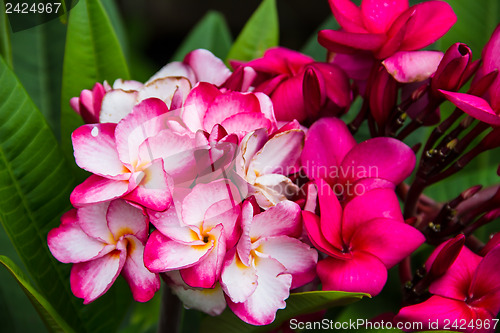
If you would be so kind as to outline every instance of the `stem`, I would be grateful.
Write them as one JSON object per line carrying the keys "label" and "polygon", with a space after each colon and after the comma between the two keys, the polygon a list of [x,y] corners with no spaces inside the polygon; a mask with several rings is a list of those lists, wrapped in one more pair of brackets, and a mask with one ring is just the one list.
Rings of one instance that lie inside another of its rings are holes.
{"label": "stem", "polygon": [[404,286],[413,279],[411,269],[411,263],[410,256],[409,256],[405,258],[400,262],[398,267],[400,279],[401,284]]}
{"label": "stem", "polygon": [[426,186],[426,180],[417,177],[414,183],[410,187],[406,198],[404,212],[404,218],[407,219],[415,215],[418,202],[421,195]]}
{"label": "stem", "polygon": [[432,148],[437,141],[451,126],[463,113],[462,111],[457,108],[456,108],[453,113],[434,129],[428,139],[425,145],[423,152],[424,153],[427,151]]}
{"label": "stem", "polygon": [[366,114],[368,109],[368,103],[367,99],[364,99],[361,107],[356,117],[348,124],[348,128],[350,129],[351,134],[355,134],[363,122],[366,118]]}
{"label": "stem", "polygon": [[182,311],[182,305],[180,301],[177,296],[172,293],[170,288],[165,285],[162,292],[160,314],[157,333],[169,333],[180,332],[181,325]]}

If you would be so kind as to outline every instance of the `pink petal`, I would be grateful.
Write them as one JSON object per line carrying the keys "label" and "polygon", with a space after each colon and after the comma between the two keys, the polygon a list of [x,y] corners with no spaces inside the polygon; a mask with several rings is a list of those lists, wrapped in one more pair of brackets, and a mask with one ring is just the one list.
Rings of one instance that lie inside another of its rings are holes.
{"label": "pink petal", "polygon": [[317,268],[317,272],[322,284],[322,290],[332,290],[352,292],[362,292],[370,294],[372,297],[378,295],[386,283],[387,277],[387,270],[382,262],[376,257],[370,254],[362,252],[353,252],[352,260],[344,260],[331,257],[325,259],[318,262]]}
{"label": "pink petal", "polygon": [[343,247],[337,248],[326,239],[323,234],[320,228],[320,218],[314,214],[308,211],[303,211],[302,214],[304,226],[311,242],[317,249],[333,257],[341,259],[350,259],[350,254],[342,252]]}
{"label": "pink petal", "polygon": [[109,205],[106,216],[107,224],[111,232],[116,240],[125,235],[133,235],[143,242],[146,242],[149,232],[149,224],[146,216],[142,212],[142,211],[129,204],[123,200],[114,200]]}
{"label": "pink petal", "polygon": [[70,277],[71,289],[75,296],[84,299],[84,305],[92,302],[97,298],[103,295],[111,286],[119,275],[126,260],[126,253],[122,251],[114,251],[102,257],[91,261],[73,264]]}
{"label": "pink petal", "polygon": [[141,302],[148,302],[160,288],[160,279],[158,274],[152,273],[145,267],[143,258],[144,246],[141,241],[134,236],[130,235],[125,237],[128,241],[127,252],[127,258],[124,265],[122,273],[125,279],[128,283],[131,289],[134,300]]}
{"label": "pink petal", "polygon": [[222,200],[215,203],[207,209],[203,221],[203,229],[209,229],[220,224],[223,228],[224,237],[226,240],[227,249],[234,247],[240,236],[238,222],[239,224],[240,210],[240,206],[235,204],[231,199],[225,199],[227,200]]}
{"label": "pink petal", "polygon": [[344,184],[350,181],[351,184],[360,179],[367,178],[381,178],[392,182],[397,185],[410,175],[414,168],[415,164],[415,154],[407,145],[398,140],[391,138],[381,137],[367,140],[355,146],[345,157],[340,166],[340,176]]}
{"label": "pink petal", "polygon": [[343,249],[343,242],[341,238],[342,230],[342,208],[335,194],[327,183],[321,179],[316,180],[318,192],[319,203],[321,215],[321,226],[320,224],[321,231],[326,240],[337,249]]}
{"label": "pink petal", "polygon": [[347,31],[352,32],[367,32],[364,24],[361,9],[355,5],[352,1],[348,0],[329,0],[330,7],[332,12],[340,26]]}
{"label": "pink petal", "polygon": [[125,172],[124,167],[119,158],[116,146],[114,133],[116,124],[93,124],[91,125],[83,125],[76,129],[72,134],[72,139],[74,150],[75,160],[78,165],[84,169],[100,176],[106,176],[113,177],[121,175]]}
{"label": "pink petal", "polygon": [[83,207],[77,210],[77,214],[78,222],[82,230],[89,236],[97,240],[99,240],[108,244],[114,244],[118,239],[115,240],[114,236],[109,229],[108,224],[106,217],[109,205],[109,202],[104,202]]}
{"label": "pink petal", "polygon": [[368,79],[371,69],[374,64],[374,58],[371,52],[365,52],[358,52],[350,54],[341,54],[343,53],[332,54],[331,59],[331,63],[338,66],[346,73],[348,77],[354,80],[359,80],[364,81]]}
{"label": "pink petal", "polygon": [[246,66],[250,66],[260,72],[275,74],[289,74],[293,75],[302,69],[303,66],[314,61],[313,59],[299,52],[283,47],[274,47],[267,50],[262,58],[253,60],[247,63]]}
{"label": "pink petal", "polygon": [[273,259],[269,258],[259,258],[256,266],[258,279],[257,280],[257,287],[252,295],[245,301],[241,303],[235,303],[228,299],[228,304],[231,309],[239,318],[248,323],[254,325],[266,325],[271,323],[275,318],[277,310],[285,308],[286,304],[284,300],[288,298],[292,279],[291,275],[284,273],[285,269],[280,263]]}
{"label": "pink petal", "polygon": [[114,123],[116,124],[130,113],[137,102],[137,98],[138,94],[137,91],[125,91],[121,89],[117,89],[107,92],[104,96],[102,103],[101,111],[99,115],[99,121],[102,123]]}
{"label": "pink petal", "polygon": [[231,300],[232,302],[239,303],[246,301],[255,291],[257,287],[257,276],[255,267],[252,265],[246,265],[242,262],[234,249],[227,253],[222,272],[220,281],[222,288],[226,294]]}
{"label": "pink petal", "polygon": [[274,107],[277,120],[282,121],[291,121],[295,119],[300,122],[304,121],[308,115],[306,112],[304,102],[302,85],[303,85],[304,73],[290,78],[282,82],[275,89],[270,96],[273,102]]}
{"label": "pink petal", "polygon": [[49,248],[53,256],[58,260],[64,263],[74,263],[88,261],[97,257],[97,256],[106,254],[105,247],[107,244],[96,239],[92,238],[82,231],[77,221],[76,210],[73,209],[63,215],[62,220],[62,224],[57,228],[53,229],[48,233],[47,240]]}
{"label": "pink petal", "polygon": [[277,236],[281,235],[288,236],[297,236],[301,234],[300,208],[296,203],[289,201],[283,201],[261,213],[254,216],[251,226],[250,233],[250,239],[256,239],[266,237]]}
{"label": "pink petal", "polygon": [[161,159],[157,159],[141,173],[140,181],[136,180],[138,186],[123,198],[139,204],[147,208],[159,211],[163,211],[169,208],[172,202],[172,196],[173,182],[170,176],[165,171],[163,167],[163,162]]}
{"label": "pink petal", "polygon": [[181,117],[188,128],[193,132],[201,129],[205,129],[203,125],[203,120],[209,107],[217,96],[221,95],[221,93],[217,87],[208,83],[200,82],[193,88],[187,97],[184,106]]}
{"label": "pink petal", "polygon": [[259,175],[274,174],[278,174],[287,175],[293,172],[292,168],[294,167],[301,153],[302,148],[304,144],[304,132],[300,130],[291,130],[281,133],[279,133],[267,141],[261,150],[254,155],[251,162],[250,161],[249,170],[257,171]]}
{"label": "pink petal", "polygon": [[342,227],[342,235],[346,243],[358,229],[373,220],[378,219],[385,219],[403,222],[403,218],[397,196],[392,189],[376,189],[354,198],[348,202],[344,209]]}
{"label": "pink petal", "polygon": [[266,128],[270,133],[273,127],[271,122],[266,118],[264,114],[260,113],[252,112],[242,112],[237,114],[230,116],[222,121],[221,124],[229,133],[235,133],[240,140],[249,132],[261,128]]}
{"label": "pink petal", "polygon": [[[215,203],[224,200],[231,199],[235,206],[240,202],[239,194],[237,189],[228,179],[222,179],[206,184],[197,184],[189,195],[187,195],[182,204],[182,210],[183,222],[189,225],[194,225],[199,226],[204,219],[206,211]],[[220,213],[224,213],[222,210]]]}
{"label": "pink petal", "polygon": [[208,237],[208,244],[212,246],[207,255],[202,258],[198,263],[190,267],[179,270],[184,281],[191,287],[206,288],[213,288],[219,279],[221,272],[225,254],[226,254],[226,240],[224,234],[224,228],[222,225],[218,225],[202,236]]}
{"label": "pink petal", "polygon": [[183,303],[186,308],[202,311],[210,315],[215,316],[220,315],[226,307],[226,303],[221,286],[218,283],[213,289],[205,288],[192,288],[185,284],[178,271],[173,271],[165,273],[165,274],[171,282],[168,282],[169,286],[174,294],[176,294]]}
{"label": "pink petal", "polygon": [[[316,275],[315,269],[318,258],[318,253],[308,245],[297,239],[284,236],[261,238],[255,245],[258,251],[270,256],[271,258],[275,259],[286,268],[286,272],[292,274],[292,282],[291,289],[297,288],[312,281]],[[232,300],[236,302],[233,298]]]}
{"label": "pink petal", "polygon": [[344,122],[336,118],[321,118],[312,125],[307,133],[301,158],[301,163],[309,179],[317,179],[321,178],[333,185],[338,177],[336,170],[345,156],[356,144],[356,142]]}
{"label": "pink petal", "polygon": [[[396,322],[410,322],[414,323],[421,322],[423,330],[437,329],[444,330],[447,322],[450,330],[450,325],[454,322],[460,323],[464,322],[468,324],[472,321],[479,320],[482,324],[484,319],[491,321],[492,317],[488,312],[479,308],[473,309],[468,306],[465,302],[434,295],[424,302],[402,308],[395,318]],[[431,328],[429,323],[434,323]],[[468,332],[472,332],[472,330],[467,329]]]}
{"label": "pink petal", "polygon": [[204,49],[197,49],[187,54],[184,59],[183,62],[191,67],[195,74],[197,82],[208,82],[218,86],[222,85],[227,79],[231,75],[231,71],[227,68],[222,60],[218,58],[209,51]]}
{"label": "pink petal", "polygon": [[373,33],[353,33],[341,31],[329,30],[321,30],[318,35],[318,42],[327,49],[333,52],[349,53],[345,51],[350,51],[355,49],[360,50],[375,51],[383,45],[387,38],[385,34]]}
{"label": "pink petal", "polygon": [[203,129],[208,131],[212,129],[214,125],[223,123],[222,122],[227,118],[236,114],[244,112],[253,112],[260,113],[260,105],[259,101],[254,94],[249,93],[227,92],[216,97],[210,105],[203,118]]}
{"label": "pink petal", "polygon": [[182,102],[186,98],[188,94],[191,89],[191,84],[187,78],[183,77],[166,77],[164,78],[159,78],[153,81],[148,82],[139,92],[137,96],[137,101],[139,102],[149,98],[157,98],[161,100],[170,108],[175,94],[179,92]]}
{"label": "pink petal", "polygon": [[378,33],[386,33],[390,26],[399,15],[408,8],[408,0],[394,0],[390,1],[376,0],[363,0],[361,3],[361,9],[363,17],[363,22],[368,31]]}
{"label": "pink petal", "polygon": [[433,51],[402,51],[396,53],[382,62],[389,73],[393,76],[396,81],[403,83],[419,82],[428,79],[436,70],[443,56],[443,52]]}
{"label": "pink petal", "polygon": [[355,231],[349,243],[350,247],[353,251],[361,251],[372,254],[379,259],[384,264],[387,269],[391,268],[418,248],[425,241],[425,237],[416,229],[402,222],[385,219],[377,219],[366,223]]}
{"label": "pink petal", "polygon": [[471,302],[471,306],[480,307],[487,310],[493,314],[497,314],[500,310],[500,273],[498,269],[500,266],[500,246],[496,246],[494,249],[490,250],[479,264],[473,278],[469,291],[470,298],[474,299],[476,301]]}
{"label": "pink petal", "polygon": [[190,267],[197,264],[207,256],[209,255],[213,247],[213,243],[208,243],[204,245],[188,245],[177,242],[163,235],[159,231],[154,231],[150,236],[146,244],[144,251],[144,262],[146,267],[152,272],[156,273],[179,269]]}
{"label": "pink petal", "polygon": [[[452,7],[447,3],[443,1],[427,1],[413,6],[406,11],[406,13],[410,13],[411,17],[407,24],[404,40],[401,46],[400,50],[415,50],[423,48],[431,44],[444,35],[453,25],[457,19]],[[401,16],[405,16],[404,12]]]}
{"label": "pink petal", "polygon": [[83,182],[83,183],[77,186],[70,195],[70,200],[73,205],[77,207],[94,203],[106,201],[121,197],[128,192],[128,181],[118,181],[101,177],[96,175],[92,175]]}
{"label": "pink petal", "polygon": [[480,97],[475,96],[463,93],[449,92],[450,91],[439,90],[448,100],[454,104],[463,111],[475,118],[492,125],[496,126],[500,125],[500,116],[491,107],[488,102]]}
{"label": "pink petal", "polygon": [[310,65],[310,67],[314,68],[318,72],[319,72],[325,83],[325,88],[326,97],[338,106],[343,108],[349,106],[351,99],[351,89],[350,85],[349,78],[340,67],[334,64],[328,63],[322,63],[318,62]]}
{"label": "pink petal", "polygon": [[161,212],[152,211],[149,213],[149,217],[152,224],[164,235],[180,243],[188,244],[194,241],[199,240],[199,235],[186,225],[179,220],[179,214],[176,210],[177,206],[180,206],[180,203],[176,203],[174,208],[171,206],[167,211]]}
{"label": "pink petal", "polygon": [[434,281],[429,288],[429,291],[433,294],[461,301],[467,299],[470,286],[472,282],[474,274],[481,260],[481,257],[475,254],[466,247],[463,247],[454,263],[450,267],[446,273],[440,278]]}
{"label": "pink petal", "polygon": [[163,124],[159,121],[156,122],[152,120],[166,113],[168,109],[164,102],[158,99],[152,98],[143,101],[135,106],[132,112],[123,119],[117,126],[115,132],[117,149],[122,162],[132,165],[137,163],[137,155],[140,144],[148,137],[156,135],[162,128]]}

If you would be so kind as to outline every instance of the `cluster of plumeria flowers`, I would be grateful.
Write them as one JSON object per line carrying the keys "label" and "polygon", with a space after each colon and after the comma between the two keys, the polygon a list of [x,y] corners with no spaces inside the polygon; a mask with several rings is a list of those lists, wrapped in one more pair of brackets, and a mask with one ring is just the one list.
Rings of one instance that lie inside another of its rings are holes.
{"label": "cluster of plumeria flowers", "polygon": [[[379,294],[386,283],[388,270],[399,263],[404,296],[402,309],[392,320],[429,323],[431,319],[493,320],[500,310],[500,233],[484,245],[471,233],[500,216],[500,187],[467,189],[450,202],[438,203],[422,194],[424,188],[456,173],[480,153],[500,146],[500,77],[500,27],[495,30],[479,61],[473,61],[467,44],[453,44],[446,53],[422,50],[446,33],[457,19],[450,6],[443,1],[429,1],[410,7],[407,0],[362,0],[360,8],[347,0],[329,0],[331,9],[342,30],[321,30],[318,40],[328,51],[328,62],[318,62],[296,51],[278,47],[267,50],[261,58],[246,62],[231,62],[234,72],[207,50],[192,50],[182,62],[169,63],[144,83],[117,79],[113,85],[96,83],[92,90],[85,90],[69,103],[86,123],[71,134],[77,165],[93,174],[73,190],[70,200],[75,208],[63,215],[61,225],[48,234],[48,246],[59,262],[73,263],[70,280],[73,293],[88,304],[104,294],[122,273],[136,301],[149,301],[160,287],[160,275],[186,306],[217,316],[228,306],[243,321],[259,326],[271,323],[293,290],[331,290]],[[438,246],[424,265],[413,274],[409,257],[425,242]],[[410,148],[402,141],[419,127],[438,124],[426,142]],[[357,116],[348,124],[337,118],[346,112],[357,96],[364,100]],[[359,143],[352,136],[365,120],[373,138]],[[439,105],[448,99],[458,108],[444,120],[440,121]],[[471,78],[472,82],[467,93],[458,92]],[[481,141],[467,151],[475,138],[483,134]],[[415,178],[410,185],[403,182],[415,171]],[[465,331],[493,331],[468,326]],[[415,154],[422,150],[418,165]]]}

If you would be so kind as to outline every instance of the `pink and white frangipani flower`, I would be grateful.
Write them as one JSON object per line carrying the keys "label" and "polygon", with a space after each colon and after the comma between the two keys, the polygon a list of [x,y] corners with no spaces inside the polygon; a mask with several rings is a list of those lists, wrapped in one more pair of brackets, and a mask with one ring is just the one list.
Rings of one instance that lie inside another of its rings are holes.
{"label": "pink and white frangipani flower", "polygon": [[357,144],[344,122],[336,118],[322,118],[313,124],[307,133],[301,157],[301,163],[307,176],[312,180],[321,178],[328,182],[341,195],[346,199],[359,195],[373,188],[387,187],[392,189],[412,173],[415,163],[415,155],[409,146],[396,139],[383,137],[370,139],[361,143]]}
{"label": "pink and white frangipani flower", "polygon": [[262,92],[271,97],[274,107],[276,117],[278,121],[291,121],[295,119],[300,122],[313,121],[322,114],[337,115],[344,112],[346,108],[350,105],[351,97],[348,78],[340,68],[333,64],[316,62],[311,58],[298,52],[281,47],[277,47],[266,50],[262,58],[253,60],[240,66],[251,67],[256,71],[257,75],[252,84],[255,88],[254,92]]}
{"label": "pink and white frangipani flower", "polygon": [[184,282],[179,272],[180,271],[170,271],[168,272],[162,273],[173,293],[179,297],[185,308],[199,310],[213,316],[220,315],[226,307],[226,301],[220,283],[216,283],[215,287],[211,288],[195,288],[191,287]]}
{"label": "pink and white frangipani flower", "polygon": [[141,211],[122,200],[115,201],[100,203],[72,210],[63,215],[61,225],[48,233],[48,246],[55,258],[64,263],[73,263],[70,279],[72,292],[78,297],[84,299],[84,304],[88,304],[104,294],[111,286],[121,273],[130,286],[135,301],[145,302],[151,299],[160,286],[159,276],[146,269],[143,262],[144,245],[148,237],[148,221]]}
{"label": "pink and white frangipani flower", "polygon": [[83,90],[79,97],[75,97],[70,100],[70,105],[83,119],[87,123],[103,123],[110,122],[117,123],[132,111],[133,107],[145,99],[154,97],[163,100],[169,109],[176,109],[181,107],[192,87],[198,82],[208,82],[219,86],[224,83],[231,73],[221,60],[213,55],[209,50],[197,49],[187,54],[182,62],[173,62],[166,65],[156,73],[144,84],[138,81],[117,79],[111,88],[106,81],[103,86],[97,82],[92,91]]}
{"label": "pink and white frangipani flower", "polygon": [[235,179],[239,180],[240,188],[248,187],[248,196],[254,195],[258,204],[261,208],[266,209],[275,205],[279,202],[289,199],[299,191],[298,186],[293,183],[287,176],[292,173],[296,172],[296,165],[300,156],[304,142],[304,131],[296,129],[285,130],[269,138],[268,132],[264,129],[259,129],[247,134],[240,143],[240,150],[235,161]]}
{"label": "pink and white frangipani flower", "polygon": [[194,133],[200,129],[210,133],[214,125],[219,124],[230,134],[235,133],[240,140],[249,132],[261,128],[266,128],[269,133],[273,133],[277,130],[277,126],[272,103],[269,97],[262,93],[244,93],[232,91],[221,90],[212,84],[200,82],[190,92],[184,104],[181,117],[188,128]]}
{"label": "pink and white frangipani flower", "polygon": [[321,218],[309,211],[302,211],[304,224],[311,241],[317,249],[329,255],[326,259],[320,261],[317,266],[317,272],[324,290],[334,290],[354,292],[365,292],[373,296],[378,295],[386,283],[388,270],[414,251],[425,241],[425,237],[416,229],[406,224],[403,219],[398,200],[393,190],[385,188],[374,189],[354,198],[342,208],[335,194],[327,183],[321,179],[316,180]]}
{"label": "pink and white frangipani flower", "polygon": [[[487,92],[482,96],[476,96],[473,94],[454,92],[453,91],[439,90],[445,97],[459,108],[471,116],[491,125],[496,126],[500,126],[500,76],[496,75]],[[500,51],[500,25],[498,25],[487,44],[483,50],[483,62],[471,86],[471,90],[476,85],[484,78],[491,74],[500,70],[500,58],[498,55]]]}
{"label": "pink and white frangipani flower", "polygon": [[383,60],[398,51],[411,51],[423,48],[433,43],[447,32],[456,21],[456,17],[450,5],[442,1],[429,1],[409,7],[408,0],[362,0],[360,8],[349,0],[329,0],[332,12],[342,29],[337,31],[331,30],[323,30],[319,32],[318,42],[333,53],[352,53],[356,51],[369,51],[377,59]]}
{"label": "pink and white frangipani flower", "polygon": [[425,81],[435,73],[443,57],[443,52],[435,51],[400,51],[385,59],[382,63],[390,74],[394,77],[395,80],[401,83],[408,83]]}
{"label": "pink and white frangipani flower", "polygon": [[296,288],[310,282],[315,276],[314,270],[317,260],[317,252],[296,238],[301,234],[302,226],[300,220],[300,207],[295,203],[288,201],[282,202],[264,212],[255,214],[259,209],[251,204],[251,199],[243,202],[242,213],[242,235],[236,247],[228,252],[221,277],[221,284],[226,296],[227,303],[233,312],[240,318],[246,322],[255,325],[265,325],[274,321],[277,310],[286,307],[285,300],[289,297],[290,289]]}
{"label": "pink and white frangipani flower", "polygon": [[74,189],[70,198],[73,205],[77,207],[122,197],[127,200],[154,210],[162,211],[168,208],[172,201],[171,192],[174,181],[182,181],[186,178],[194,179],[196,175],[196,168],[195,161],[192,151],[194,147],[194,141],[189,135],[179,134],[172,130],[165,128],[165,120],[162,116],[168,116],[168,109],[162,101],[153,98],[146,100],[135,106],[133,111],[117,124],[111,123],[84,125],[74,131],[72,138],[76,163],[82,168],[93,173],[88,179]]}
{"label": "pink and white frangipani flower", "polygon": [[[440,326],[431,329],[443,329],[448,319],[451,323],[456,322],[465,322],[461,330],[465,332],[495,332],[494,319],[500,311],[500,272],[498,268],[500,264],[500,246],[495,246],[483,257],[475,254],[466,247],[463,247],[458,256],[445,274],[430,285],[429,291],[432,295],[429,299],[421,303],[402,308],[395,318],[396,321],[407,322],[421,322],[425,330],[430,329],[428,323],[438,321]],[[449,241],[440,245],[433,253],[426,264],[426,267],[430,267],[437,254]],[[466,325],[472,322],[474,325]],[[488,320],[490,325],[486,326]]]}
{"label": "pink and white frangipani flower", "polygon": [[162,272],[180,270],[181,276],[185,283],[192,287],[207,288],[213,288],[219,279],[226,251],[235,245],[240,234],[240,229],[238,224],[240,212],[240,203],[238,190],[228,179],[221,179],[207,184],[198,184],[181,200],[180,195],[174,195],[175,203],[170,209],[162,213],[156,212],[151,212],[150,219],[157,229],[150,236],[146,245],[144,259],[146,267],[153,272]]}

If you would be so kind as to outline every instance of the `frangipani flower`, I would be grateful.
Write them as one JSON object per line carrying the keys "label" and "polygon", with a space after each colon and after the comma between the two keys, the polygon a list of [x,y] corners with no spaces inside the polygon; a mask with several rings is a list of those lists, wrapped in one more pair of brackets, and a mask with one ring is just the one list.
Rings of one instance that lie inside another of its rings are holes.
{"label": "frangipani flower", "polygon": [[157,229],[151,234],[146,245],[144,259],[146,267],[153,272],[162,272],[180,270],[181,276],[185,283],[192,287],[207,288],[213,288],[219,279],[226,251],[235,245],[240,234],[240,229],[237,223],[240,213],[240,205],[239,194],[235,186],[228,179],[222,179],[206,184],[198,184],[181,200],[175,195],[175,205],[164,213],[151,212],[150,219]]}
{"label": "frangipani flower", "polygon": [[242,235],[236,247],[228,252],[221,277],[222,288],[227,295],[226,300],[232,311],[240,318],[246,322],[255,325],[265,325],[274,321],[277,310],[285,307],[285,301],[288,297],[291,289],[296,288],[311,281],[315,275],[314,270],[317,260],[317,252],[296,238],[301,234],[302,227],[300,221],[300,207],[295,203],[288,201],[282,202],[264,212],[255,214],[258,208],[253,206],[251,201],[244,201],[242,209]]}
{"label": "frangipani flower", "polygon": [[338,31],[330,30],[323,30],[319,32],[318,40],[320,44],[335,53],[352,53],[356,51],[369,51],[377,59],[383,60],[398,51],[408,51],[417,50],[427,46],[434,42],[446,33],[456,21],[456,17],[450,5],[442,1],[429,1],[409,7],[408,0],[362,0],[360,8],[349,0],[329,0],[332,12],[342,29]]}
{"label": "frangipani flower", "polygon": [[160,277],[146,269],[143,262],[144,245],[148,236],[148,221],[141,211],[122,200],[115,200],[72,210],[63,215],[60,226],[50,231],[47,239],[49,248],[54,257],[63,263],[73,263],[70,279],[72,292],[77,296],[84,299],[84,304],[88,304],[104,294],[111,286],[121,273],[130,286],[133,296],[136,301],[144,302],[150,300],[160,287]]}
{"label": "frangipani flower", "polygon": [[241,142],[240,147],[240,151],[235,161],[236,179],[242,179],[237,183],[248,188],[248,196],[254,195],[259,206],[266,209],[275,205],[279,202],[286,200],[296,194],[299,190],[298,186],[293,183],[287,176],[292,173],[296,172],[296,164],[300,156],[304,142],[304,131],[296,129],[285,130],[276,134],[270,138],[266,129],[259,129],[246,135]]}
{"label": "frangipani flower", "polygon": [[249,132],[261,128],[266,128],[269,133],[273,133],[277,130],[277,126],[272,103],[268,96],[262,93],[244,93],[232,91],[221,90],[212,84],[200,82],[191,91],[186,100],[181,114],[181,118],[189,129],[193,132],[200,130],[210,132],[215,124],[220,124],[230,134],[235,133],[240,140]]}
{"label": "frangipani flower", "polygon": [[357,145],[344,122],[336,118],[322,118],[313,124],[307,133],[301,157],[301,163],[307,176],[312,180],[321,178],[328,182],[340,194],[347,199],[365,192],[373,188],[386,187],[392,189],[412,173],[415,163],[415,155],[411,149],[399,140],[384,137],[370,139]]}
{"label": "frangipani flower", "polygon": [[117,79],[112,87],[105,81],[103,86],[97,82],[92,90],[83,90],[79,97],[75,97],[70,100],[70,105],[83,119],[87,123],[103,123],[110,122],[117,123],[132,111],[133,107],[145,99],[154,97],[162,100],[172,110],[181,107],[192,87],[198,82],[208,82],[219,86],[224,83],[231,73],[221,60],[213,55],[209,50],[197,49],[187,54],[182,62],[173,62],[166,65],[156,73],[144,84],[138,81]]}
{"label": "frangipani flower", "polygon": [[[483,62],[471,86],[471,90],[480,85],[483,78],[489,84],[489,88],[486,93],[482,92],[479,94],[484,96],[475,96],[474,91],[469,94],[443,90],[438,90],[450,101],[462,110],[473,117],[491,125],[496,126],[500,126],[500,76],[496,75],[500,69],[500,59],[498,55],[500,51],[500,24],[493,33],[489,41],[483,50]],[[489,76],[493,78],[493,82],[487,78]]]}
{"label": "frangipani flower", "polygon": [[317,266],[317,272],[322,282],[323,290],[335,290],[355,292],[366,292],[373,296],[377,295],[382,289],[387,279],[387,270],[392,267],[415,250],[425,241],[425,237],[416,229],[404,223],[397,197],[392,189],[374,189],[354,198],[342,207],[333,191],[325,181],[319,178],[316,182],[318,189],[319,203],[321,218],[308,211],[302,211],[304,224],[311,241],[317,249],[329,255],[326,259],[320,261]]}
{"label": "frangipani flower", "polygon": [[195,159],[192,152],[194,141],[189,135],[180,134],[166,127],[165,120],[162,116],[168,117],[166,104],[157,99],[148,99],[134,107],[134,111],[128,115],[118,124],[109,123],[84,125],[74,131],[72,138],[76,163],[82,168],[93,173],[89,178],[75,188],[71,195],[71,203],[77,207],[98,202],[110,200],[121,197],[125,199],[151,209],[162,211],[169,207],[172,201],[171,194],[172,187],[175,180],[182,181],[186,179],[194,179],[196,175]]}
{"label": "frangipani flower", "polygon": [[[500,311],[500,272],[498,268],[500,264],[500,247],[496,246],[487,253],[484,258],[475,254],[464,246],[455,261],[443,276],[432,283],[428,289],[432,295],[429,299],[421,303],[402,308],[395,319],[399,321],[421,322],[424,329],[429,329],[429,323],[438,321],[438,326],[432,329],[443,329],[448,319],[451,323],[457,321],[467,323],[459,330],[467,332],[495,332],[494,319]],[[438,252],[449,242],[445,242],[437,248],[426,263],[426,267],[430,267]]]}
{"label": "frangipani flower", "polygon": [[255,87],[254,92],[261,91],[272,98],[277,121],[291,121],[295,119],[300,122],[313,121],[318,118],[321,114],[336,115],[344,112],[346,108],[350,105],[351,97],[348,78],[342,70],[333,64],[316,62],[311,58],[298,52],[281,47],[267,49],[262,58],[253,60],[240,66],[250,67],[254,69],[257,75],[252,85]]}

